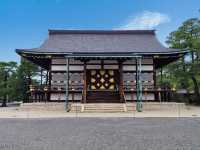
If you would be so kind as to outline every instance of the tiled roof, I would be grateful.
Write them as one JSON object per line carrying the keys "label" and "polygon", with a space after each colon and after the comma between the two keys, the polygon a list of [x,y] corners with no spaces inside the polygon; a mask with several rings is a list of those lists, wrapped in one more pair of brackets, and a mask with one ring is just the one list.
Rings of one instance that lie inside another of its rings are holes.
{"label": "tiled roof", "polygon": [[75,53],[73,54],[80,53],[135,53],[145,53],[149,54],[154,53],[175,53],[181,51],[177,49],[172,49],[164,47],[157,39],[155,35],[155,30],[49,30],[49,36],[39,48],[29,49],[17,49],[16,51],[19,53],[42,53],[40,54],[49,53],[56,54]]}

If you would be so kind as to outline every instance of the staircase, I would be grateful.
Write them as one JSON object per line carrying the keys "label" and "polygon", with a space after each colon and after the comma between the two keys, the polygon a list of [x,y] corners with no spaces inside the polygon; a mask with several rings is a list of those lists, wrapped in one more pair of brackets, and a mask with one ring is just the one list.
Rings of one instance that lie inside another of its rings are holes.
{"label": "staircase", "polygon": [[126,106],[125,104],[119,103],[89,103],[85,104],[82,104],[81,110],[79,106],[77,110],[76,108],[77,107],[76,105],[72,105],[71,108],[72,112],[74,112],[76,110],[81,111],[79,112],[89,113],[93,113],[91,112],[98,113],[112,113],[121,112],[125,112],[127,111]]}

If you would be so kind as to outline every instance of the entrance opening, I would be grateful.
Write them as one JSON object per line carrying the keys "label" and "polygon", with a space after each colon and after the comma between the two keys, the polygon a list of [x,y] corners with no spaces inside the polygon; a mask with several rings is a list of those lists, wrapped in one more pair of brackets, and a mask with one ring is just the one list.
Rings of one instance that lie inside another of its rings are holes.
{"label": "entrance opening", "polygon": [[87,76],[87,102],[90,103],[116,103],[120,102],[119,85],[119,70],[103,69],[97,69],[95,70],[87,70],[86,74]]}

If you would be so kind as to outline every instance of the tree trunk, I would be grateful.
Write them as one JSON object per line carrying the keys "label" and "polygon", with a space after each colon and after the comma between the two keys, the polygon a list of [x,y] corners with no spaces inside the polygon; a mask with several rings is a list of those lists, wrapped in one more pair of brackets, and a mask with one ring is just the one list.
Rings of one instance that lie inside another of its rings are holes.
{"label": "tree trunk", "polygon": [[194,54],[195,56],[194,51],[191,52],[192,58],[192,64],[194,64]]}
{"label": "tree trunk", "polygon": [[183,66],[182,64],[183,68],[184,73],[186,70],[185,61],[183,56],[182,58],[182,62]]}
{"label": "tree trunk", "polygon": [[24,93],[23,102],[30,102],[29,99],[30,101],[29,97],[29,93],[28,93],[30,90],[30,86],[32,83],[31,76],[28,74],[26,78],[25,85],[24,89],[25,87],[24,91],[25,90],[24,92],[26,93]]}

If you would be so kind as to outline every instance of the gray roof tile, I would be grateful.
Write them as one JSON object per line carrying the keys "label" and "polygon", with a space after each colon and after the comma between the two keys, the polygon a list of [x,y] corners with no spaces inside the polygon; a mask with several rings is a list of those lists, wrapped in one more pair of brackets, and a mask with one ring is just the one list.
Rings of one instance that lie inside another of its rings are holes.
{"label": "gray roof tile", "polygon": [[18,49],[17,52],[26,52],[33,53],[31,52],[42,53],[164,53],[177,52],[181,50],[167,48],[160,44],[155,35],[155,31],[153,30],[96,30],[49,30],[49,36],[39,48],[31,49]]}

